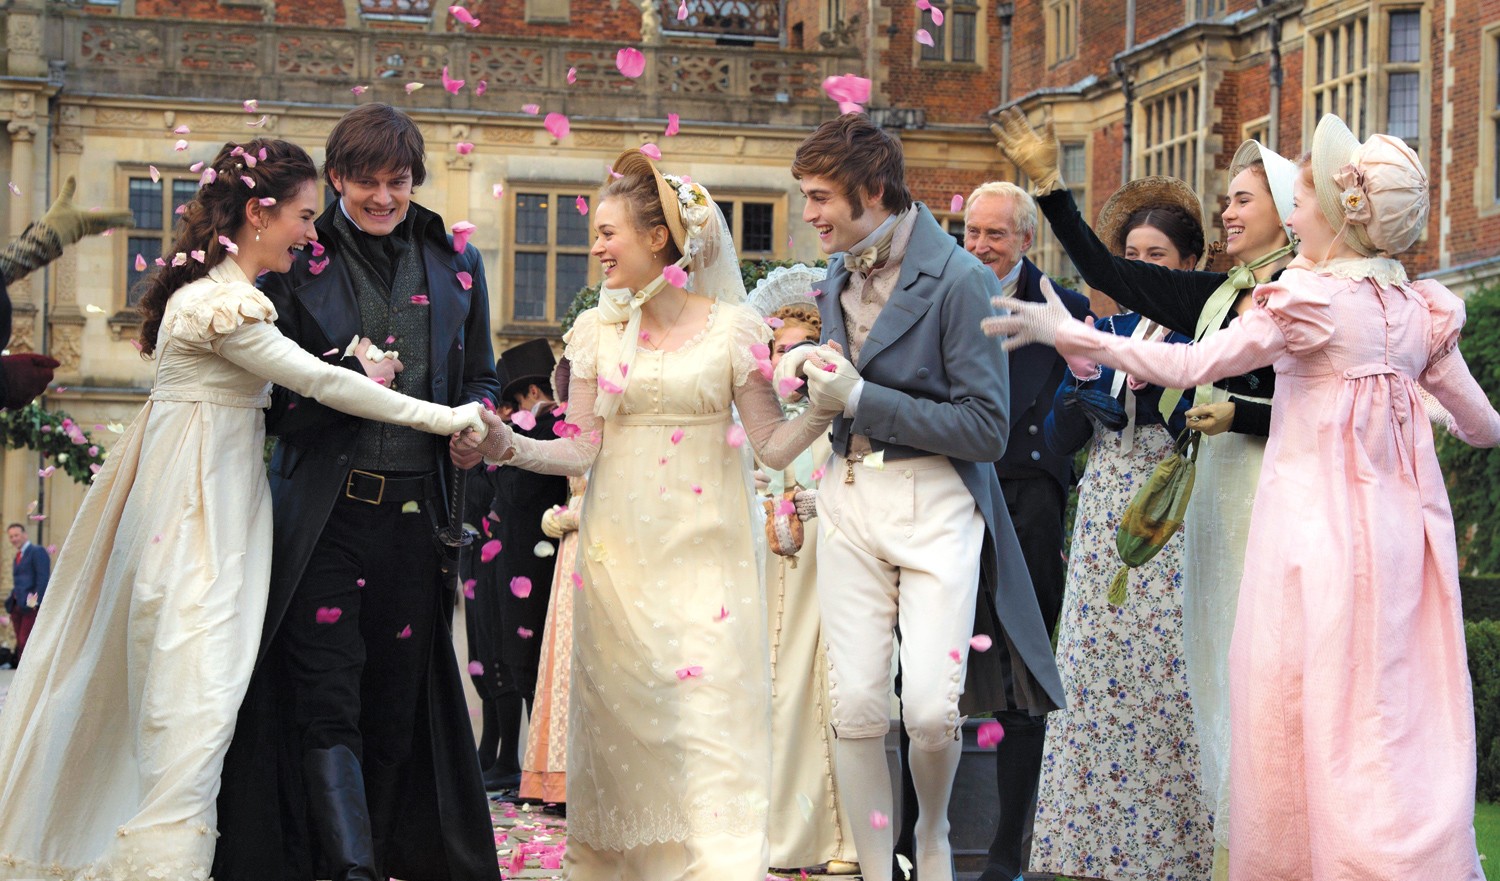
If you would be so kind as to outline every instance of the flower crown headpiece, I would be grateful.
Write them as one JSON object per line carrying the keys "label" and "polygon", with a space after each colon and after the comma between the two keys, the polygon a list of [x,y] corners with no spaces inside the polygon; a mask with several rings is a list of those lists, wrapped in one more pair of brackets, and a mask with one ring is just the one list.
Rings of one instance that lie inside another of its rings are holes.
{"label": "flower crown headpiece", "polygon": [[703,185],[681,176],[662,174],[662,178],[677,195],[679,214],[682,220],[687,239],[688,257],[694,257],[701,253],[706,245],[708,227],[714,215],[711,198]]}

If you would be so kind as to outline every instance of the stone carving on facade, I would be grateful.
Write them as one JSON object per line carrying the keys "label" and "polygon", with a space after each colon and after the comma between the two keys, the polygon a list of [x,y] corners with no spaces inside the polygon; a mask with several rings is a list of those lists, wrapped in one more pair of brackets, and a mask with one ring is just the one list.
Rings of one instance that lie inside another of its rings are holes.
{"label": "stone carving on facade", "polygon": [[641,40],[644,45],[659,45],[662,41],[662,22],[661,15],[657,0],[638,0],[642,14],[641,29]]}
{"label": "stone carving on facade", "polygon": [[7,18],[7,43],[9,51],[13,53],[39,54],[42,48],[41,25],[40,16],[12,11]]}
{"label": "stone carving on facade", "polygon": [[77,267],[78,257],[74,250],[67,250],[51,265],[54,272],[54,298],[52,309],[53,316],[79,313],[77,302]]}
{"label": "stone carving on facade", "polygon": [[[97,126],[113,126],[129,128],[142,128],[148,125],[147,111],[118,108],[99,108],[94,111],[94,121]],[[169,130],[173,124],[169,122],[168,126]]]}
{"label": "stone carving on facade", "polygon": [[48,323],[49,337],[49,354],[60,362],[59,372],[66,374],[77,374],[81,364],[82,333],[84,326],[84,318],[80,315],[75,318],[65,317],[55,318]]}
{"label": "stone carving on facade", "polygon": [[60,154],[79,154],[83,151],[84,133],[81,108],[72,104],[62,104],[59,113],[59,124],[54,135],[53,142],[55,148]]}
{"label": "stone carving on facade", "polygon": [[578,132],[574,131],[573,138],[580,146],[591,147],[599,147],[613,149],[619,149],[624,145],[622,136],[619,132],[605,131],[592,131]]}
{"label": "stone carving on facade", "polygon": [[689,94],[725,94],[731,92],[731,59],[705,54],[684,54],[662,60],[671,62],[658,65],[658,80],[665,91]]}
{"label": "stone carving on facade", "polygon": [[353,40],[330,38],[325,33],[293,33],[278,37],[276,53],[276,70],[279,75],[304,76],[351,79],[357,75],[357,46]]}
{"label": "stone carving on facade", "polygon": [[183,28],[179,38],[179,64],[184,68],[196,71],[217,71],[257,75],[261,70],[261,43],[259,34],[252,30],[230,31],[218,29]]}
{"label": "stone carving on facade", "polygon": [[13,311],[11,337],[5,349],[13,354],[35,351],[36,308],[29,303],[23,302],[15,302]]}
{"label": "stone carving on facade", "polygon": [[156,28],[131,24],[100,23],[87,25],[80,30],[77,51],[78,59],[82,66],[143,68],[159,68],[163,61],[161,32]]}
{"label": "stone carving on facade", "polygon": [[474,76],[488,80],[491,88],[502,86],[545,86],[547,77],[547,53],[534,47],[478,44],[469,49],[468,68]]}
{"label": "stone carving on facade", "polygon": [[481,140],[487,143],[529,144],[535,143],[536,133],[541,129],[530,129],[495,126],[487,126],[481,130]]}

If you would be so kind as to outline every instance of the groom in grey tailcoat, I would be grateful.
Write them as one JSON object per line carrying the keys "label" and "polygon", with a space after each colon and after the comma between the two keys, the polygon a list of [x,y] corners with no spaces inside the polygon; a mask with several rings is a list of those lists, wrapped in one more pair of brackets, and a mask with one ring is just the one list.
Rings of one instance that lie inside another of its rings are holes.
{"label": "groom in grey tailcoat", "polygon": [[[813,397],[829,382],[855,386],[844,413],[832,426],[833,455],[819,490],[819,596],[830,660],[837,781],[851,816],[862,872],[869,881],[889,881],[893,846],[888,824],[892,798],[882,742],[887,730],[891,633],[900,626],[904,721],[913,744],[908,757],[920,807],[916,839],[916,865],[922,881],[952,881],[946,810],[961,749],[960,713],[1019,708],[1041,713],[1062,705],[1062,691],[1046,631],[993,467],[1002,454],[1008,430],[1008,368],[1005,354],[984,337],[979,326],[1000,291],[995,275],[959,247],[906,188],[901,144],[862,115],[848,114],[820,126],[797,150],[792,169],[806,201],[802,218],[817,230],[822,251],[831,256],[827,278],[817,286],[825,340],[817,355],[837,369],[828,373],[789,353],[781,370],[805,376]],[[973,636],[987,636],[992,648],[970,652]],[[849,360],[830,354],[834,342]]]}

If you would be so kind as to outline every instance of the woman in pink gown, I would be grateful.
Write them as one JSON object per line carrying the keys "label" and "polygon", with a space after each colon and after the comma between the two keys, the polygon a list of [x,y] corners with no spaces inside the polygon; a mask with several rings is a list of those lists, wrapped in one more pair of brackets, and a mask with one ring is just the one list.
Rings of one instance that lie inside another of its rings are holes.
{"label": "woman in pink gown", "polygon": [[1418,157],[1400,140],[1377,134],[1361,145],[1337,117],[1325,116],[1314,135],[1311,159],[1299,178],[1292,223],[1300,239],[1299,256],[1277,282],[1256,289],[1256,304],[1226,330],[1194,347],[1142,342],[1103,334],[1069,318],[1061,304],[1007,304],[1013,314],[988,321],[990,333],[1008,335],[1007,348],[1040,340],[1166,386],[1191,386],[1271,363],[1278,372],[1271,430],[1253,515],[1231,658],[1231,879],[1235,881],[1367,881],[1423,878],[1482,881],[1474,837],[1475,734],[1460,605],[1454,525],[1420,390],[1425,388],[1447,410],[1436,417],[1461,439],[1476,446],[1500,445],[1500,419],[1457,351],[1465,311],[1461,300],[1435,281],[1410,282],[1394,256],[1410,247],[1427,223],[1427,177]]}

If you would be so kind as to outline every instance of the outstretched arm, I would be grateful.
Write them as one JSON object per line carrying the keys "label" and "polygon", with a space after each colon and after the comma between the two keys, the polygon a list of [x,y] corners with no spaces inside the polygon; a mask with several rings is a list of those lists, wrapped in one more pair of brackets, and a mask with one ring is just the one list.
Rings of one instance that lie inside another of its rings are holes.
{"label": "outstretched arm", "polygon": [[752,372],[745,382],[734,390],[734,401],[746,430],[746,435],[761,462],[771,469],[780,470],[787,468],[801,452],[827,431],[835,413],[810,407],[794,419],[785,418],[770,382],[758,372]]}
{"label": "outstretched arm", "polygon": [[1500,445],[1500,415],[1492,405],[1470,371],[1457,346],[1438,360],[1430,364],[1420,377],[1420,385],[1429,391],[1449,413],[1451,418],[1450,432],[1462,441],[1476,447],[1492,447]]}
{"label": "outstretched arm", "polygon": [[495,414],[486,412],[481,415],[491,433],[478,448],[487,463],[508,465],[541,474],[581,476],[588,472],[599,452],[605,423],[594,411],[598,388],[596,379],[574,372],[570,378],[566,420],[556,423],[566,434],[554,440],[540,440],[516,434]]}

